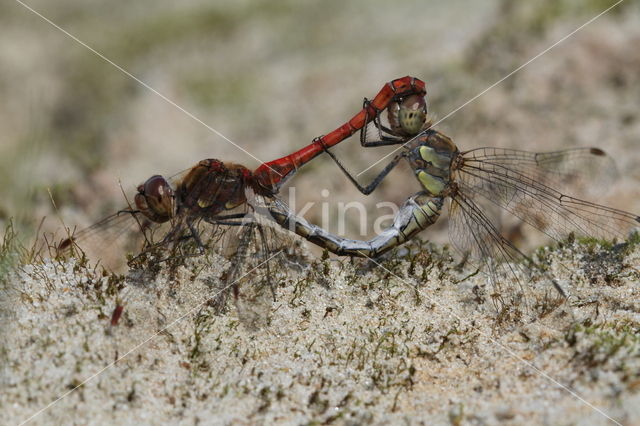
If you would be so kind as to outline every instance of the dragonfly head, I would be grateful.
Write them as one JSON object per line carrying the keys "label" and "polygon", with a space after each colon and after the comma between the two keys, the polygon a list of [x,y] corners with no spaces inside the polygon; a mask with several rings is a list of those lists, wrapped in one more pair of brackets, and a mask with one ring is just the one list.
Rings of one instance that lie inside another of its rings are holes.
{"label": "dragonfly head", "polygon": [[412,95],[407,97],[400,99],[393,103],[388,108],[388,118],[390,126],[394,134],[401,136],[415,136],[427,127],[427,105],[424,96],[416,95]]}
{"label": "dragonfly head", "polygon": [[135,203],[138,210],[145,216],[152,221],[158,223],[162,223],[167,221],[173,217],[175,201],[174,192],[170,185],[165,178],[159,175],[154,175],[137,188],[138,192],[135,197]]}

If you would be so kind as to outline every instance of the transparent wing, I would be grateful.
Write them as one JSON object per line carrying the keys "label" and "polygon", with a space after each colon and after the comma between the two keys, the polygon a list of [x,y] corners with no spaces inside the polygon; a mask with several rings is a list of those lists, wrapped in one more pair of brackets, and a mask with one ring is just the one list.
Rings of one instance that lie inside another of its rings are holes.
{"label": "transparent wing", "polygon": [[271,274],[272,265],[270,263],[271,259],[267,258],[261,263],[262,257],[257,254],[263,250],[262,243],[262,231],[257,223],[250,223],[241,226],[238,243],[238,249],[231,260],[232,264],[230,272],[227,277],[226,287],[233,289],[234,299],[239,318],[248,329],[257,329],[268,325],[270,311],[273,298],[273,286]]}
{"label": "transparent wing", "polygon": [[139,253],[143,248],[152,244],[156,235],[163,234],[160,230],[161,225],[151,222],[141,214],[130,211],[122,211],[109,216],[87,228],[77,231],[72,231],[70,236],[62,240],[56,247],[58,255],[69,253],[78,256],[86,255],[93,262],[98,262],[109,269],[120,272],[126,266],[126,253]]}
{"label": "transparent wing", "polygon": [[125,210],[111,215],[88,227],[78,231],[71,231],[71,235],[60,242],[59,247],[60,250],[65,250],[74,243],[76,244],[102,236],[102,239],[108,242],[115,240],[134,228],[137,223],[135,216],[137,215],[129,210]]}
{"label": "transparent wing", "polygon": [[499,166],[513,170],[517,170],[519,174],[532,180],[542,183],[559,191],[568,191],[575,195],[585,197],[599,195],[612,184],[618,177],[618,172],[614,160],[599,148],[578,148],[551,152],[535,153],[526,151],[496,148],[479,148],[462,153],[466,163],[473,165],[477,162]]}
{"label": "transparent wing", "polygon": [[[458,191],[477,205],[478,200],[483,199],[500,207],[554,239],[559,240],[571,233],[602,239],[625,239],[634,228],[640,225],[640,220],[636,215],[576,198],[560,192],[556,187],[567,187],[572,182],[586,182],[591,172],[586,165],[608,157],[601,155],[599,150],[587,149],[572,150],[538,154],[519,151],[482,148],[464,154],[462,165],[454,173],[454,179],[458,186]],[[595,175],[598,169],[595,165],[593,169]]]}
{"label": "transparent wing", "polygon": [[289,278],[301,269],[304,262],[300,261],[304,255],[297,249],[296,236],[286,231],[260,213],[266,211],[264,199],[247,189],[247,200],[251,210],[234,232],[237,244],[232,255],[232,268],[228,278],[229,284],[233,283],[234,298],[240,319],[248,329],[257,329],[269,325],[269,317],[276,294],[276,290],[280,282]]}
{"label": "transparent wing", "polygon": [[449,233],[451,245],[465,257],[470,259],[474,263],[479,263],[485,266],[494,290],[492,300],[509,300],[513,301],[527,299],[528,288],[522,283],[528,282],[530,269],[524,265],[528,263],[528,258],[509,241],[501,235],[495,223],[483,212],[483,208],[471,199],[460,193],[451,198],[449,212]]}

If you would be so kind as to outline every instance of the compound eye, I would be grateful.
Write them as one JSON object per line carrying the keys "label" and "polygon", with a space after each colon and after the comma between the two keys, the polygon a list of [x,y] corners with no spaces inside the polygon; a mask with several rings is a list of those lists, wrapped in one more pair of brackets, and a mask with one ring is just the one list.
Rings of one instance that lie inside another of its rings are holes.
{"label": "compound eye", "polygon": [[143,186],[143,190],[144,194],[148,197],[153,197],[159,200],[167,196],[171,196],[173,192],[169,184],[164,177],[158,175],[154,175],[145,182]]}
{"label": "compound eye", "polygon": [[166,222],[173,216],[174,206],[174,194],[173,190],[165,178],[159,175],[154,175],[143,184],[138,187],[138,193],[135,198],[135,202],[137,207],[146,217],[155,222]]}
{"label": "compound eye", "polygon": [[423,128],[427,119],[427,106],[424,97],[416,95],[412,95],[402,100],[398,105],[397,117],[398,125],[403,132],[411,136],[418,134]]}

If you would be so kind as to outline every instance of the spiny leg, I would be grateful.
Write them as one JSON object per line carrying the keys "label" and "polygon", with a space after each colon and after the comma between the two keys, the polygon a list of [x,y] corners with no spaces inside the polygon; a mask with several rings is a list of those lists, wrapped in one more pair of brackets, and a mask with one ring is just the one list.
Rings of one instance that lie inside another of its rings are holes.
{"label": "spiny leg", "polygon": [[[367,125],[363,126],[360,130],[360,144],[364,147],[376,147],[403,144],[406,140],[400,137],[388,135],[393,135],[393,131],[381,123],[380,115],[384,110],[377,110],[368,99],[364,97],[363,106],[363,110],[366,111],[365,122],[367,123],[372,121],[377,130],[379,140],[367,140]],[[369,116],[371,108],[376,111],[375,117],[372,120]]]}
{"label": "spiny leg", "polygon": [[239,213],[224,215],[219,215],[212,218],[210,217],[205,217],[204,220],[208,223],[214,225],[241,226],[248,225],[244,220],[249,213],[244,213]]}
{"label": "spiny leg", "polygon": [[191,237],[195,240],[196,244],[197,245],[200,252],[203,253],[206,247],[205,246],[200,237],[199,232],[194,224],[194,221],[190,220],[187,220],[187,225],[191,233]]}

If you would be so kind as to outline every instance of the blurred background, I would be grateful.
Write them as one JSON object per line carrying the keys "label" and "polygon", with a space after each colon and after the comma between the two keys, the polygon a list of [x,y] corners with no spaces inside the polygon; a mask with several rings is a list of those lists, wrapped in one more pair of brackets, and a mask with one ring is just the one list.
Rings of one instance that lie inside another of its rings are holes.
{"label": "blurred background", "polygon": [[[407,74],[427,81],[429,110],[435,120],[444,116],[611,5],[614,0],[472,1],[275,1],[114,1],[28,0],[30,6],[262,160],[269,161],[288,154],[337,127],[358,111],[364,97],[373,97],[385,82]],[[119,183],[129,194],[151,174],[171,175],[209,157],[258,167],[255,160],[86,49],[17,2],[0,2],[0,230],[11,217],[27,243],[45,216],[44,231],[60,230],[61,220],[69,226],[86,226],[125,204]],[[437,126],[464,150],[486,145],[540,151],[579,146],[599,146],[615,157],[622,177],[601,196],[600,203],[640,212],[640,154],[640,8],[637,1],[627,0]],[[367,231],[370,236],[375,218],[390,211],[375,208],[379,201],[401,202],[418,188],[409,170],[400,168],[372,196],[364,197],[353,188],[325,154],[302,169],[289,183],[296,188],[296,209],[311,201],[317,203],[304,216],[319,223],[323,202],[335,216],[340,202],[362,201],[370,211]],[[352,171],[359,172],[381,158],[389,149],[362,149],[356,137],[335,149]],[[427,237],[446,240],[446,220],[442,220]],[[359,215],[348,216],[347,235],[358,235]],[[332,220],[326,225],[337,232],[338,221]],[[383,162],[370,171],[370,176],[383,167]]]}

